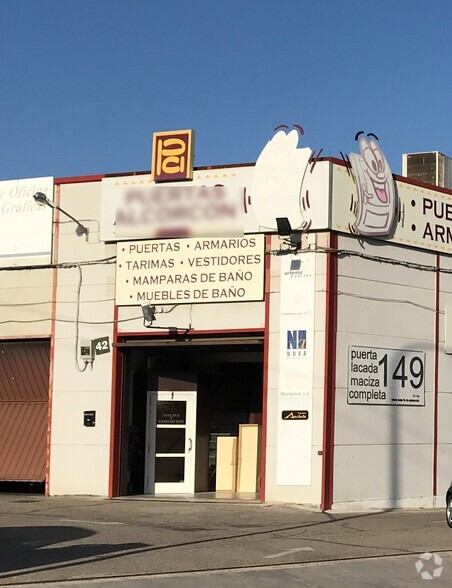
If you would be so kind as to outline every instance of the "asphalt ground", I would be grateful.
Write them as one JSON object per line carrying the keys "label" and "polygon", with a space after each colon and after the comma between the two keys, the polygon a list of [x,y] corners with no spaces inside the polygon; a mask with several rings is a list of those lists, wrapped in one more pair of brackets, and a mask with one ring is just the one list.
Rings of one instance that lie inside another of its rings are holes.
{"label": "asphalt ground", "polygon": [[196,588],[248,588],[258,586],[262,588],[287,587],[331,588],[332,584],[337,588],[373,588],[377,587],[410,588],[430,586],[425,580],[434,581],[433,588],[449,588],[452,584],[452,554],[442,554],[441,567],[423,568],[424,578],[417,570],[418,556],[385,556],[381,558],[300,564],[252,569],[240,569],[216,572],[197,572],[159,576],[77,581],[21,585],[28,588],[115,588]]}
{"label": "asphalt ground", "polygon": [[[100,499],[89,497],[65,497],[49,498],[25,495],[0,495],[0,586],[37,584],[76,586],[75,581],[86,581],[87,586],[114,586],[108,579],[116,578],[124,586],[175,586],[229,586],[231,581],[238,585],[266,584],[275,573],[288,585],[324,586],[311,580],[301,583],[296,576],[301,573],[307,578],[312,572],[321,581],[322,574],[331,579],[339,578],[345,564],[356,570],[381,566],[391,572],[386,564],[390,561],[411,580],[425,584],[413,566],[423,552],[439,553],[445,560],[443,577],[434,579],[434,586],[452,585],[452,530],[445,524],[444,509],[408,511],[404,510],[338,513],[319,513],[292,506],[246,503],[206,503]],[[366,583],[367,571],[358,572],[359,584],[351,583],[350,571],[344,572],[347,583],[335,585],[397,586],[389,582]],[[280,584],[273,576],[273,585]]]}

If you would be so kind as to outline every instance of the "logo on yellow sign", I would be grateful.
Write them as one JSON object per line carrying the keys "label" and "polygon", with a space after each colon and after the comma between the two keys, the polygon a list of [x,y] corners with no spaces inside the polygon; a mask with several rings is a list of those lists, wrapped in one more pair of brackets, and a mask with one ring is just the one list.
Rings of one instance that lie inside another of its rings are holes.
{"label": "logo on yellow sign", "polygon": [[180,131],[171,131],[154,133],[153,140],[152,173],[154,182],[163,182],[185,180],[193,180],[193,162],[194,130],[182,130]]}

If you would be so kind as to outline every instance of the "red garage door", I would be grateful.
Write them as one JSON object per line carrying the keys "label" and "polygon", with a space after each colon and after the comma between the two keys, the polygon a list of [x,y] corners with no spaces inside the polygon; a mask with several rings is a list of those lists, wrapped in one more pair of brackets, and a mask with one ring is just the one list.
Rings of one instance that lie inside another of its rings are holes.
{"label": "red garage door", "polygon": [[0,481],[44,481],[45,475],[46,437],[47,429],[50,341],[0,342]]}

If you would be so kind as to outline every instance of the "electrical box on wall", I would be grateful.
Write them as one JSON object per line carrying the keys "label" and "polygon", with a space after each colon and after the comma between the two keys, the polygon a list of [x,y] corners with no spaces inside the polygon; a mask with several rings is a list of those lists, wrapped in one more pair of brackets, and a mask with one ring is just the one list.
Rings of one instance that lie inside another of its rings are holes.
{"label": "electrical box on wall", "polygon": [[80,358],[85,361],[88,362],[92,362],[94,359],[94,352],[92,342],[93,341],[85,339],[80,341]]}

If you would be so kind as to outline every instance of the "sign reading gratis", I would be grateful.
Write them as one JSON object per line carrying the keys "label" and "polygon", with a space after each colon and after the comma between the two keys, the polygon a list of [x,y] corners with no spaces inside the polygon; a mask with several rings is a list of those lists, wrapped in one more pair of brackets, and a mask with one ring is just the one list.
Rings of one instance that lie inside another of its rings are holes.
{"label": "sign reading gratis", "polygon": [[194,238],[138,241],[117,243],[116,305],[171,304],[253,301],[263,300],[264,292],[264,255],[265,235],[259,234],[233,238]]}
{"label": "sign reading gratis", "polygon": [[368,347],[348,346],[348,367],[347,404],[425,406],[425,353],[401,349],[389,349]]}

